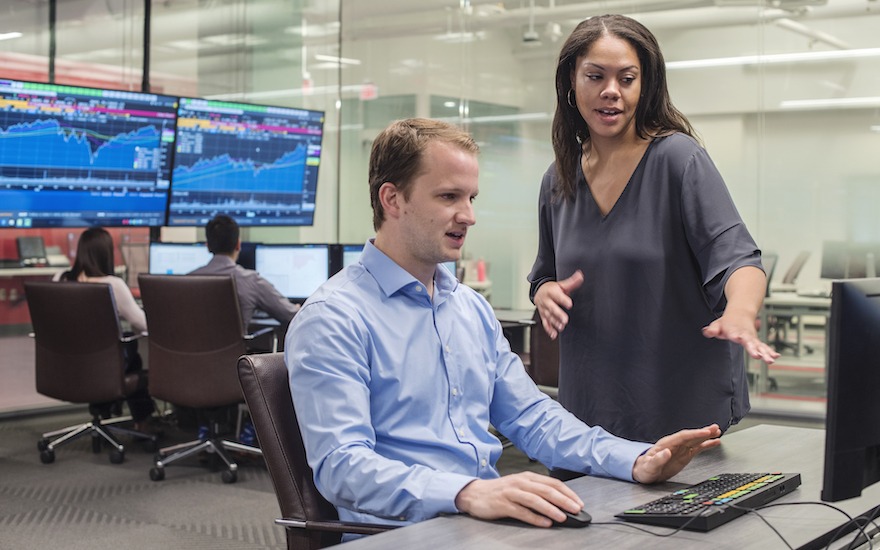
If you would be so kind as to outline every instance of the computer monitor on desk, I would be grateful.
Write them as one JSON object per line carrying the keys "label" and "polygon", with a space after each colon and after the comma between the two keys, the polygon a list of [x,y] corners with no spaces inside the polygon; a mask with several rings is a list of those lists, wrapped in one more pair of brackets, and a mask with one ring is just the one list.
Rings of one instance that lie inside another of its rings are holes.
{"label": "computer monitor on desk", "polygon": [[255,254],[256,271],[277,288],[279,292],[293,302],[302,303],[330,277],[330,246],[326,244],[290,244],[288,245],[258,245]]}
{"label": "computer monitor on desk", "polygon": [[151,242],[149,252],[149,274],[168,274],[181,275],[189,273],[197,268],[205,265],[211,260],[212,256],[204,243],[171,243]]}
{"label": "computer monitor on desk", "polygon": [[864,488],[880,480],[880,372],[880,278],[841,280],[833,282],[829,337],[826,431],[822,500],[833,502],[859,496]]}

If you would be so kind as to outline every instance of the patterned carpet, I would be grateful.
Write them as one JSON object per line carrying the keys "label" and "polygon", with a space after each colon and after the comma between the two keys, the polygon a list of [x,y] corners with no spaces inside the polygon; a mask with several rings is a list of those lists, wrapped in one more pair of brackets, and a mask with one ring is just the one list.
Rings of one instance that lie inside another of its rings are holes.
{"label": "patterned carpet", "polygon": [[[88,437],[57,449],[55,463],[45,465],[40,462],[36,444],[42,433],[78,422],[88,414],[79,412],[0,420],[0,550],[53,548],[98,550],[191,548],[196,549],[286,549],[284,530],[272,523],[279,513],[270,478],[261,460],[240,459],[238,481],[227,485],[221,481],[219,472],[212,472],[193,458],[187,464],[167,466],[165,481],[152,482],[148,475],[154,453],[144,451],[138,442],[127,446],[124,464],[110,464],[108,451],[93,455]],[[169,426],[163,444],[185,441],[190,437]]]}

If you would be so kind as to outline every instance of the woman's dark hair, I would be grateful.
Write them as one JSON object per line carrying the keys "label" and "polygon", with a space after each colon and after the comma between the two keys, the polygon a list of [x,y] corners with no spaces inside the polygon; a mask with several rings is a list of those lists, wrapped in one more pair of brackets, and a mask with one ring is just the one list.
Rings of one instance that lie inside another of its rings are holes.
{"label": "woman's dark hair", "polygon": [[552,127],[552,140],[555,153],[558,183],[553,196],[573,200],[576,193],[576,170],[583,148],[590,138],[588,126],[576,108],[568,104],[568,96],[572,88],[572,76],[577,58],[584,55],[597,40],[605,36],[612,36],[625,40],[635,49],[641,66],[641,96],[638,103],[635,116],[635,129],[639,138],[656,137],[678,132],[694,136],[693,128],[685,116],[672,105],[667,86],[664,58],[654,35],[640,23],[633,19],[620,15],[604,15],[592,17],[578,24],[564,43],[559,56],[556,73],[556,86],[557,104]]}
{"label": "woman's dark hair", "polygon": [[85,230],[80,236],[77,247],[75,262],[71,270],[65,274],[67,279],[76,281],[82,272],[88,277],[97,277],[114,275],[114,245],[112,237],[106,230],[100,227],[93,227]]}

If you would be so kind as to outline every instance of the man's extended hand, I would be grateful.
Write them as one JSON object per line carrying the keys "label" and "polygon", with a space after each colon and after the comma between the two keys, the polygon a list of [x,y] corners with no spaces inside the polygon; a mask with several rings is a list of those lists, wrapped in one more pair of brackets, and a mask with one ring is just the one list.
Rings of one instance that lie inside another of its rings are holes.
{"label": "man's extended hand", "polygon": [[721,431],[718,425],[714,424],[704,428],[683,430],[662,438],[642,455],[638,457],[633,467],[632,475],[634,480],[640,483],[653,483],[667,480],[682,470],[694,456],[708,449],[714,448],[721,444]]}
{"label": "man's extended hand", "polygon": [[580,512],[584,505],[581,499],[560,480],[532,472],[522,472],[495,479],[487,480],[477,479],[465,486],[458,494],[455,500],[455,504],[459,511],[481,519],[513,518],[538,527],[550,527],[553,519],[562,523],[567,517],[561,509],[574,513]]}

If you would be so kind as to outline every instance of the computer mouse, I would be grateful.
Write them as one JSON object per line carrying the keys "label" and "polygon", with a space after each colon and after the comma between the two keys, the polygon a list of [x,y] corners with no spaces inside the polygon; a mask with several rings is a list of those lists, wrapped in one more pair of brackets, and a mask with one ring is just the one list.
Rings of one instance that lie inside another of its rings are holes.
{"label": "computer mouse", "polygon": [[582,510],[575,514],[563,510],[567,517],[562,523],[554,521],[554,526],[573,527],[578,528],[587,526],[591,523],[592,519],[591,515],[584,510]]}

